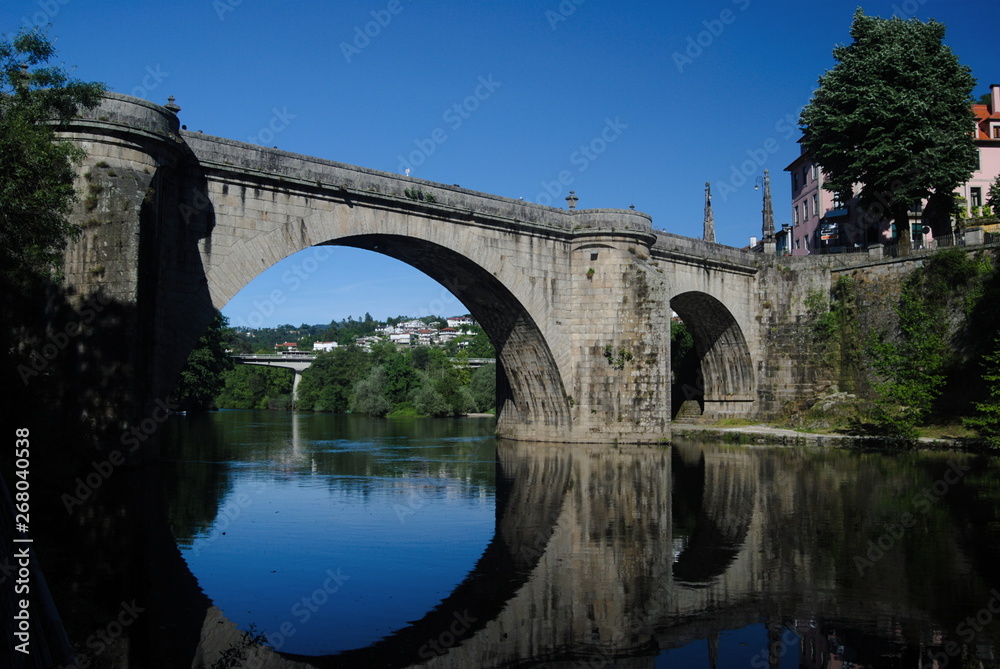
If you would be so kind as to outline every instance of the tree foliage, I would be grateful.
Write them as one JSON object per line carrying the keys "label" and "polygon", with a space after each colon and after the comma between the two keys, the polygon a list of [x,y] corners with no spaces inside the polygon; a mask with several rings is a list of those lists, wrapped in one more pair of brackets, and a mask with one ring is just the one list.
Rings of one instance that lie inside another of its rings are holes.
{"label": "tree foliage", "polygon": [[966,425],[976,430],[992,448],[1000,448],[1000,336],[994,340],[991,353],[984,355],[982,379],[986,383],[989,395],[986,401],[975,403],[976,414],[965,419]]}
{"label": "tree foliage", "polygon": [[[872,384],[878,396],[873,417],[876,425],[885,433],[906,437],[914,437],[916,427],[926,419],[941,393],[947,379],[947,370],[954,366],[955,346],[948,334],[951,327],[948,321],[951,301],[957,297],[963,301],[976,292],[973,281],[980,273],[978,261],[959,248],[952,248],[937,253],[906,279],[897,308],[898,324],[896,334],[880,333],[868,347],[872,365],[878,377]],[[970,313],[973,305],[965,303],[961,311]]]}
{"label": "tree foliage", "polygon": [[986,202],[989,207],[993,210],[994,214],[1000,213],[1000,174],[998,174],[990,186]]}
{"label": "tree foliage", "polygon": [[487,364],[480,367],[473,372],[469,386],[475,406],[475,410],[479,412],[487,412],[496,409],[496,364]]}
{"label": "tree foliage", "polygon": [[671,345],[671,372],[673,383],[692,383],[697,377],[700,364],[692,335],[683,321],[671,321],[670,329]]}
{"label": "tree foliage", "polygon": [[392,410],[393,406],[387,398],[386,394],[388,377],[383,366],[377,366],[363,379],[356,384],[353,397],[351,403],[352,411],[378,417],[384,416]]}
{"label": "tree foliage", "polygon": [[912,204],[935,193],[948,194],[970,177],[976,166],[976,149],[969,131],[972,126],[971,93],[976,83],[969,68],[960,64],[951,49],[942,43],[946,28],[940,22],[869,17],[859,8],[854,16],[851,44],[837,46],[833,53],[837,65],[822,76],[813,99],[802,112],[803,146],[813,155],[827,176],[825,187],[841,194],[850,194],[856,183],[860,185],[859,202],[869,217],[880,219],[886,217],[894,221],[900,233],[901,248],[908,246],[910,236],[908,210]]}
{"label": "tree foliage", "polygon": [[217,311],[215,317],[190,354],[173,392],[172,399],[184,411],[205,411],[215,407],[215,399],[222,390],[226,382],[224,372],[234,369],[234,363],[226,351],[231,338],[231,331],[228,327],[228,319]]}
{"label": "tree foliage", "polygon": [[880,378],[872,385],[879,395],[873,416],[876,425],[889,435],[914,438],[916,426],[927,416],[945,380],[942,370],[944,365],[943,340],[941,329],[914,286],[909,285],[904,288],[897,312],[899,316],[899,339],[889,339],[881,335],[871,345],[873,367]]}
{"label": "tree foliage", "polygon": [[291,396],[294,375],[291,370],[278,368],[237,364],[234,368],[223,375],[224,385],[216,399],[216,403],[220,408],[243,409],[257,409],[282,408],[286,403],[284,399]]}
{"label": "tree foliage", "polygon": [[357,346],[348,345],[318,356],[314,363],[304,372],[298,391],[298,407],[303,410],[345,413],[350,410],[355,391],[355,387],[371,370],[368,354]]}
{"label": "tree foliage", "polygon": [[73,185],[75,175],[74,164],[83,157],[82,150],[67,142],[56,141],[54,134],[82,109],[94,108],[99,102],[106,87],[97,83],[86,83],[70,78],[62,67],[47,64],[55,55],[55,47],[41,30],[22,30],[10,41],[0,37],[0,164],[3,168],[0,172],[0,266],[8,277],[17,277],[25,271],[45,273],[59,264],[66,242],[79,231],[67,218],[76,196]]}

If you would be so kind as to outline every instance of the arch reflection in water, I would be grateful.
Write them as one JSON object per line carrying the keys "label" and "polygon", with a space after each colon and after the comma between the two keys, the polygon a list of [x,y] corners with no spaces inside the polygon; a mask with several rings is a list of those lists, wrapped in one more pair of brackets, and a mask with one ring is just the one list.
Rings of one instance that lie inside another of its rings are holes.
{"label": "arch reflection in water", "polygon": [[[325,657],[288,656],[262,651],[261,666],[400,666],[480,667],[501,666],[647,666],[695,662],[704,666],[765,666],[780,658],[805,666],[823,666],[839,650],[876,665],[890,657],[916,664],[919,652],[950,640],[967,641],[956,634],[961,612],[974,616],[996,584],[997,531],[970,518],[996,517],[996,502],[975,492],[990,479],[982,461],[967,460],[974,473],[926,513],[901,544],[860,575],[855,563],[907,499],[931,486],[949,466],[945,460],[930,457],[877,455],[830,451],[707,446],[679,443],[667,450],[529,445],[500,441],[497,446],[495,530],[485,550],[459,584],[427,613],[370,646]],[[235,639],[236,629],[216,612],[206,618],[200,656],[210,660]],[[991,645],[981,643],[972,653],[990,652]]]}

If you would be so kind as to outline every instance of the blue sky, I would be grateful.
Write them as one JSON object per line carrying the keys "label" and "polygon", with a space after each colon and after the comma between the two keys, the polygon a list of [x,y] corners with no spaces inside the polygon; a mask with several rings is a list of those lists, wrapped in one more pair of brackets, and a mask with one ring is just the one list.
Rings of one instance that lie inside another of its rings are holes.
{"label": "blue sky", "polygon": [[[790,222],[790,188],[784,167],[798,155],[796,119],[821,74],[832,65],[832,47],[848,41],[852,14],[859,4],[871,15],[935,18],[948,26],[947,42],[978,79],[977,96],[1000,79],[989,29],[1000,17],[996,0],[828,0],[818,3],[753,0],[713,0],[702,2],[603,0],[530,0],[502,3],[414,0],[361,0],[353,2],[266,2],[262,0],[179,0],[168,3],[79,0],[5,0],[0,28],[9,35],[22,25],[51,22],[60,57],[79,79],[103,81],[113,90],[162,103],[173,94],[189,129],[390,172],[412,168],[411,176],[561,207],[570,187],[577,192],[580,208],[635,206],[653,216],[654,227],[689,236],[701,235],[704,183],[712,181],[718,242],[741,247],[760,231],[761,193],[753,191],[754,176],[771,169],[777,222]],[[235,324],[323,323],[346,317],[463,313],[465,308],[431,280],[400,262],[367,252],[336,247],[280,305],[260,306],[284,274],[307,261],[309,251],[295,255],[258,277],[222,310]],[[554,183],[564,169],[573,177],[569,188]]]}

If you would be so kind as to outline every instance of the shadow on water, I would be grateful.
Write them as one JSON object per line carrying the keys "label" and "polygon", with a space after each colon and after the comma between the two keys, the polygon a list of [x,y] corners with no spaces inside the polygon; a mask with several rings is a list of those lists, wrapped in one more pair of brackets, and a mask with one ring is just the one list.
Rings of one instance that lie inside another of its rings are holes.
{"label": "shadow on water", "polygon": [[[288,414],[225,413],[170,421],[171,439],[183,445],[183,453],[166,450],[162,467],[116,473],[84,504],[74,509],[64,546],[48,545],[42,561],[74,646],[94,666],[165,667],[212,666],[224,651],[240,649],[241,632],[202,590],[181,552],[213,527],[238,469],[260,462],[286,476],[328,468],[353,479],[368,477],[370,486],[404,472],[440,472],[496,490],[495,532],[469,573],[457,575],[454,589],[425,613],[371,645],[321,657],[282,654],[266,648],[246,648],[241,666],[278,667],[392,666],[473,667],[526,666],[768,666],[787,654],[802,667],[822,667],[838,659],[864,666],[919,666],[922,659],[994,662],[1000,615],[1000,488],[997,463],[976,456],[860,453],[834,450],[742,447],[677,443],[666,449],[525,444],[498,440],[495,462],[485,463],[454,449],[447,460],[433,455],[443,442],[455,449],[486,437],[482,424],[400,423],[341,417],[309,417],[300,425]],[[310,426],[325,420],[322,440]],[[141,609],[133,618],[122,613],[129,607]]]}

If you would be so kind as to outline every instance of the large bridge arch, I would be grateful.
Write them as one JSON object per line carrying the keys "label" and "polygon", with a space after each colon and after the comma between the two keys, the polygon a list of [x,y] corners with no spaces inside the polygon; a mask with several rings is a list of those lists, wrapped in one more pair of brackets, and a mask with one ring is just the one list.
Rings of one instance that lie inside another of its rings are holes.
{"label": "large bridge arch", "polygon": [[704,414],[708,416],[749,413],[756,395],[753,362],[744,332],[733,313],[718,299],[707,293],[699,291],[688,291],[674,296],[670,302],[670,307],[684,322],[691,333],[701,366],[701,379],[704,401]]}
{"label": "large bridge arch", "polygon": [[[373,230],[366,234],[352,234],[323,241],[315,247],[349,247],[379,253],[403,262],[431,277],[458,298],[482,326],[497,350],[499,376],[498,413],[498,429],[502,434],[509,423],[538,423],[558,429],[569,426],[569,407],[562,373],[532,311],[545,307],[528,292],[521,300],[497,277],[505,274],[504,263],[494,252],[475,244],[482,261],[492,267],[492,271],[467,255],[422,236],[414,236]],[[221,280],[213,283],[210,274],[209,286],[214,304],[221,308],[242,288],[256,277],[241,274],[236,282]],[[248,258],[263,254],[271,242],[265,238],[257,245],[249,244],[216,268],[218,276],[225,276],[227,263],[246,263]],[[283,236],[293,254],[302,251],[295,237]],[[379,226],[385,230],[393,229],[393,220],[383,220]],[[331,252],[326,261],[335,261],[335,252]]]}

